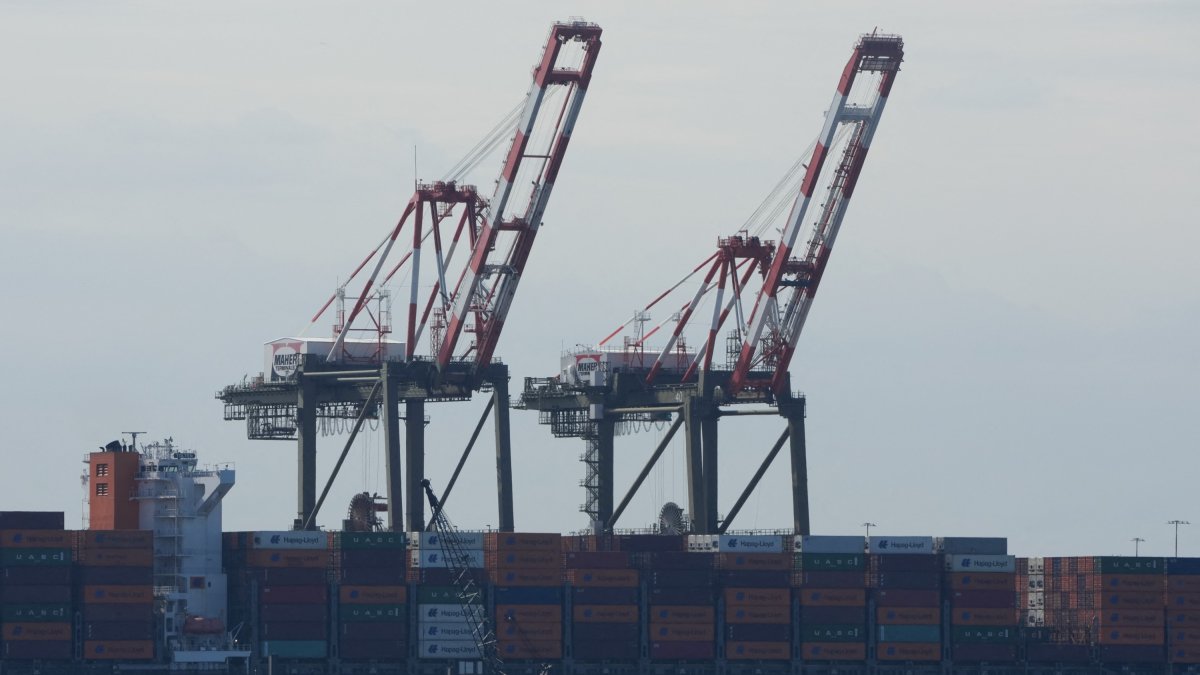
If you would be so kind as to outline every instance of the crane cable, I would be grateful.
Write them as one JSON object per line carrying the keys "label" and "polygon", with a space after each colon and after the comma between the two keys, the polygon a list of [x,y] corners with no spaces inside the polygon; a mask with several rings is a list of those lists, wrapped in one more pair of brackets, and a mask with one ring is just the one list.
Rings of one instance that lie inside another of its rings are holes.
{"label": "crane cable", "polygon": [[515,131],[521,112],[525,105],[525,98],[502,117],[500,121],[443,176],[444,181],[459,181],[464,176],[478,166],[480,162],[490,154],[498,145]]}

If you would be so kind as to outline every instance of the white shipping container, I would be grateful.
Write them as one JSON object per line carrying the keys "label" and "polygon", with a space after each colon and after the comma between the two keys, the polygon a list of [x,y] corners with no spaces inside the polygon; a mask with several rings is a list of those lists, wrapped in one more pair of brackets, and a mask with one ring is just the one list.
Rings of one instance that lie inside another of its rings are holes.
{"label": "white shipping container", "polygon": [[1016,572],[1016,556],[1002,555],[946,555],[945,560],[945,569],[952,572]]}
{"label": "white shipping container", "polygon": [[[435,532],[421,531],[423,532],[410,532],[408,538],[411,549],[440,549],[442,542],[442,534]],[[476,549],[482,551],[484,547],[484,531],[460,531],[447,536],[456,541],[459,547],[465,549]]]}
{"label": "white shipping container", "polygon": [[474,659],[481,657],[480,651],[472,641],[443,640],[419,640],[418,658],[435,659]]}
{"label": "white shipping container", "polygon": [[418,608],[419,625],[423,626],[432,623],[440,623],[444,622],[455,623],[464,623],[468,621],[476,621],[486,616],[486,610],[481,606],[474,606],[474,617],[470,617],[460,604],[420,604]]}
{"label": "white shipping container", "polygon": [[329,537],[327,533],[318,531],[261,531],[252,533],[249,544],[251,548],[260,549],[304,549],[311,550],[328,548]]}
{"label": "white shipping container", "polygon": [[[585,350],[564,354],[561,359],[560,380],[566,384],[580,386],[605,386],[613,373],[631,370],[649,370],[658,358],[659,351],[648,347],[645,351],[629,351]],[[664,357],[662,367],[665,371],[682,373],[690,366],[695,357],[695,353],[673,350]]]}
{"label": "white shipping container", "polygon": [[779,535],[718,535],[715,551],[722,552],[763,553],[784,553],[783,537]]}
{"label": "white shipping container", "polygon": [[934,550],[934,537],[908,536],[895,537],[891,536],[871,536],[868,541],[868,552],[875,554],[932,554]]}
{"label": "white shipping container", "polygon": [[863,536],[843,535],[797,535],[794,539],[795,550],[803,553],[826,554],[852,554],[861,555],[866,551],[866,542]]}
{"label": "white shipping container", "polygon": [[451,622],[447,621],[426,621],[422,619],[420,623],[418,632],[420,640],[430,640],[443,641],[460,640],[473,641],[473,624],[466,621]]}
{"label": "white shipping container", "polygon": [[[316,355],[323,359],[329,355],[335,342],[333,337],[320,338],[306,337],[286,337],[265,343],[264,379],[269,382],[285,381],[293,379],[304,355]],[[405,343],[397,341],[382,341],[359,338],[347,338],[332,361],[336,363],[369,365],[383,361],[403,360],[406,356]]]}
{"label": "white shipping container", "polygon": [[686,540],[688,552],[712,552],[716,550],[717,540],[717,535],[688,535]]}
{"label": "white shipping container", "polygon": [[[432,568],[447,568],[451,566],[443,554],[441,549],[434,548],[430,549],[420,550],[415,549],[411,551],[410,558],[412,566],[419,569]],[[467,567],[484,568],[484,554],[483,550],[469,549],[462,551],[466,558],[465,563]]]}

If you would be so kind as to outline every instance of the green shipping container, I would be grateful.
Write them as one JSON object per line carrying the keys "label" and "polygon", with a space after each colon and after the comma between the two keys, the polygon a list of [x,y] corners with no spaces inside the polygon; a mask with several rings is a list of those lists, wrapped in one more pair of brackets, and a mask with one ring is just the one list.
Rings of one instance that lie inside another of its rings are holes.
{"label": "green shipping container", "polygon": [[1165,562],[1164,558],[1146,557],[1136,557],[1106,556],[1095,558],[1095,570],[1101,574],[1165,574]]}
{"label": "green shipping container", "polygon": [[939,625],[878,625],[878,638],[880,642],[932,643],[940,642],[941,634]]}
{"label": "green shipping container", "polygon": [[1015,641],[1017,636],[1017,629],[1013,627],[971,626],[957,626],[952,628],[952,641],[959,644],[974,643],[1009,643]]}
{"label": "green shipping container", "polygon": [[343,604],[340,609],[340,621],[345,622],[397,621],[407,617],[407,606],[403,604],[365,605],[355,605]]}
{"label": "green shipping container", "polygon": [[28,549],[0,549],[0,566],[6,567],[12,566],[71,565],[72,556],[70,548],[30,548]]}
{"label": "green shipping container", "polygon": [[457,604],[460,602],[458,594],[460,590],[456,587],[442,586],[418,586],[417,591],[417,602],[420,604]]}
{"label": "green shipping container", "polygon": [[326,641],[320,640],[285,641],[262,641],[262,656],[267,657],[305,659],[321,659],[326,658],[328,649]]}
{"label": "green shipping container", "polygon": [[866,627],[856,624],[808,624],[801,626],[800,636],[801,642],[863,642],[866,638]]}
{"label": "green shipping container", "polygon": [[866,555],[857,554],[810,554],[799,554],[799,567],[805,571],[853,571],[860,570],[865,568]]}
{"label": "green shipping container", "polygon": [[406,533],[400,532],[343,532],[338,534],[338,546],[343,550],[404,550],[407,545],[407,538]]}
{"label": "green shipping container", "polygon": [[70,621],[73,613],[70,605],[52,604],[9,604],[0,606],[0,621],[16,623],[27,622],[57,622]]}

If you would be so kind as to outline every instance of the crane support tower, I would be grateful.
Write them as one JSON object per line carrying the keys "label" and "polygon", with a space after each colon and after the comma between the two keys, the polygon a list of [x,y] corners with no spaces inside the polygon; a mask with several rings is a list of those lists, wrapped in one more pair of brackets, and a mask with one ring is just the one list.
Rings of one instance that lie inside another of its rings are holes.
{"label": "crane support tower", "polygon": [[[458,464],[460,470],[490,412],[495,426],[499,530],[514,530],[507,367],[493,356],[569,145],[601,46],[601,27],[581,20],[554,23],[532,75],[532,84],[523,102],[442,181],[418,183],[399,220],[311,319],[310,327],[336,306],[331,338],[285,338],[267,343],[267,361],[263,376],[221,389],[216,396],[225,403],[225,420],[245,420],[249,439],[298,441],[298,529],[312,529],[325,495],[317,496],[315,460],[318,428],[350,431],[338,468],[365,420],[382,420],[385,429],[388,526],[394,530],[424,530],[424,435],[426,402],[468,401],[476,391],[493,395]],[[492,198],[484,199],[475,187],[457,181],[502,140],[510,122],[513,133]],[[391,340],[391,281],[407,279],[403,340]],[[428,339],[428,353],[418,353],[422,339]],[[351,283],[359,284],[356,296],[346,293]],[[325,487],[326,494],[337,472],[336,467]],[[401,420],[405,429],[402,456]],[[433,288],[425,297],[419,289]]]}
{"label": "crane support tower", "polygon": [[[610,531],[677,431],[685,430],[689,528],[698,533],[725,532],[786,442],[790,449],[794,532],[809,535],[806,447],[804,438],[805,398],[792,390],[788,369],[888,97],[903,58],[903,40],[895,35],[862,35],[841,74],[834,99],[810,153],[792,168],[800,179],[779,241],[767,241],[746,230],[718,240],[717,250],[596,345],[565,354],[559,375],[549,378],[528,378],[517,407],[539,411],[539,421],[550,426],[554,436],[585,439],[584,510],[597,534]],[[786,428],[763,460],[756,473],[722,519],[718,511],[718,420],[729,415],[777,415],[786,418]],[[621,502],[615,504],[613,488],[614,436],[620,425],[671,421],[671,425]],[[661,323],[646,331],[650,311],[698,276],[696,291]],[[688,347],[686,331],[695,326],[703,345],[694,351]],[[720,332],[726,331],[723,367],[715,363]],[[648,350],[647,340],[662,332],[666,343],[658,350]],[[711,320],[697,320],[704,302],[711,304]],[[755,297],[752,311],[744,312],[743,298]],[[798,247],[800,230],[807,230],[807,244]]]}

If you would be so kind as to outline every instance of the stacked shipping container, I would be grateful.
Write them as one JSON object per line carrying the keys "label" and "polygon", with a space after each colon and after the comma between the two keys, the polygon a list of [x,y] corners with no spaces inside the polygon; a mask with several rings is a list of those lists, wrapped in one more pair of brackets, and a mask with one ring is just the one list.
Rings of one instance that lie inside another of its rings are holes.
{"label": "stacked shipping container", "polygon": [[1092,606],[1097,610],[1098,640],[1102,660],[1115,663],[1162,662],[1165,645],[1165,613],[1164,609],[1165,563],[1163,558],[1143,557],[1099,557],[1094,559],[1093,574],[1086,585],[1092,586],[1097,597]]}
{"label": "stacked shipping container", "polygon": [[155,657],[154,639],[156,635],[153,582],[154,540],[152,531],[122,530],[108,531],[88,530],[78,533],[76,556],[79,567],[83,621],[83,654],[85,659],[110,661],[149,660]]}
{"label": "stacked shipping container", "polygon": [[416,587],[417,607],[418,657],[424,659],[478,659],[480,654],[475,642],[474,629],[478,622],[487,612],[481,600],[464,606],[460,599],[458,587],[422,585]]}
{"label": "stacked shipping container", "polygon": [[943,563],[941,557],[935,554],[933,537],[870,537],[869,542],[869,575],[877,610],[876,658],[881,661],[927,662],[941,660],[941,579]]}
{"label": "stacked shipping container", "polygon": [[504,660],[556,660],[562,658],[563,621],[562,556],[561,534],[553,533],[488,533],[485,539],[485,561],[489,579],[494,585],[495,622],[499,653]]}
{"label": "stacked shipping container", "polygon": [[347,661],[405,660],[408,650],[408,589],[405,583],[405,571],[407,559],[406,534],[391,532],[342,532],[334,537],[335,576],[338,580],[338,654]]}
{"label": "stacked shipping container", "polygon": [[35,515],[25,519],[7,513],[5,529],[0,531],[0,657],[13,660],[67,660],[73,658],[72,547],[74,533],[61,529],[61,513],[58,518],[57,529],[24,529],[55,524]]}
{"label": "stacked shipping container", "polygon": [[[568,551],[564,552],[565,581],[569,590],[571,607],[569,655],[578,660],[597,661],[617,660],[624,661],[636,660],[640,655],[639,591],[640,581],[638,570],[631,567],[632,557],[630,553],[618,551]],[[563,548],[572,548],[571,538],[563,538]],[[712,610],[708,607],[708,621],[712,622]]]}
{"label": "stacked shipping container", "polygon": [[865,538],[853,536],[804,536],[798,538],[798,571],[793,581],[798,588],[801,658],[811,661],[860,661],[866,658],[868,637]]}
{"label": "stacked shipping container", "polygon": [[790,538],[785,548],[783,537],[776,535],[721,535],[715,541],[716,559],[724,606],[724,655],[728,660],[785,661],[792,658],[792,639],[793,609],[791,586],[794,557]]}
{"label": "stacked shipping container", "polygon": [[945,584],[950,606],[952,657],[956,662],[1011,662],[1017,659],[1018,616],[1016,606],[1016,557],[1000,554],[949,554],[945,556],[946,575]]}
{"label": "stacked shipping container", "polygon": [[1165,622],[1167,633],[1167,657],[1169,662],[1180,664],[1200,664],[1200,558],[1172,558],[1166,560],[1166,595]]}
{"label": "stacked shipping container", "polygon": [[[701,661],[714,659],[716,655],[716,597],[715,554],[679,535],[659,537],[661,550],[638,553],[647,590],[648,632],[648,654],[650,659],[660,661]],[[638,542],[640,549],[652,546],[648,537],[644,542]],[[625,546],[633,545],[634,541],[624,541]]]}

